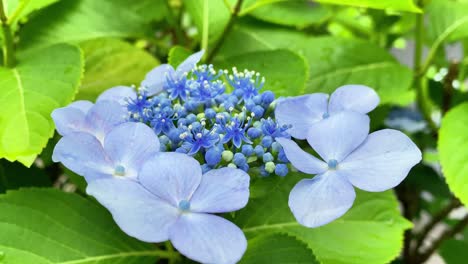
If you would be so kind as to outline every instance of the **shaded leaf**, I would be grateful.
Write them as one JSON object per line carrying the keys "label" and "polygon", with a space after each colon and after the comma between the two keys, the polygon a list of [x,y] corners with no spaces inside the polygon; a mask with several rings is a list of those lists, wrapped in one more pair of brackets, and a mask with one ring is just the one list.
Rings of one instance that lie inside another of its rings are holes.
{"label": "shaded leaf", "polygon": [[15,163],[11,163],[4,160],[0,160],[0,193],[6,192],[6,190],[17,189],[23,187],[28,187],[39,186],[43,187],[52,185],[50,180],[45,171],[35,167],[28,168],[21,164],[16,162]]}
{"label": "shaded leaf", "polygon": [[192,51],[180,46],[173,46],[169,52],[168,59],[168,63],[174,67],[176,67],[181,63],[189,56],[192,54]]}

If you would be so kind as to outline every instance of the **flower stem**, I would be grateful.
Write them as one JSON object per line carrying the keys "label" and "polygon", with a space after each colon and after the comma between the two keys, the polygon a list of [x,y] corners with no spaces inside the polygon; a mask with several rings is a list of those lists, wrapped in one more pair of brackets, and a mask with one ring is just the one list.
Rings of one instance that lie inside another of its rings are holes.
{"label": "flower stem", "polygon": [[423,14],[416,14],[415,39],[415,43],[414,66],[414,82],[416,89],[417,104],[422,114],[429,126],[431,130],[436,134],[438,130],[438,127],[433,120],[431,116],[432,108],[431,99],[430,101],[429,94],[427,84],[424,74],[421,74],[421,63],[422,57],[423,39],[424,27],[423,22],[424,18]]}
{"label": "flower stem", "polygon": [[207,63],[211,63],[214,57],[221,47],[225,40],[227,36],[230,32],[238,16],[242,6],[243,0],[237,0],[237,2],[233,10],[232,11],[231,16],[221,36],[218,40],[209,54],[208,53],[207,59]]}
{"label": "flower stem", "polygon": [[3,0],[0,0],[0,20],[4,37],[3,56],[3,58],[4,66],[9,67],[13,67],[15,63],[14,52],[14,42],[12,30],[9,23],[4,9]]}

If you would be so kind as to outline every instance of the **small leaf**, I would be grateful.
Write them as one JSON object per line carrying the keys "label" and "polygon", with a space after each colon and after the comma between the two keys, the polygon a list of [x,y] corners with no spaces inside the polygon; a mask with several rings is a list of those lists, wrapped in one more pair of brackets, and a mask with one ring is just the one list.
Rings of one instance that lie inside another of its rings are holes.
{"label": "small leaf", "polygon": [[78,99],[85,99],[94,101],[99,94],[105,90],[114,86],[123,85],[134,85],[138,86],[148,72],[153,68],[159,64],[158,60],[145,51],[121,40],[109,38],[98,39],[86,41],[80,44],[85,56],[85,73],[80,90],[77,96]]}
{"label": "small leaf", "polygon": [[312,252],[305,243],[291,236],[283,234],[272,234],[268,235],[263,235],[253,238],[248,241],[248,248],[239,264],[257,264],[268,263],[275,264],[273,263],[317,264],[319,263]]}
{"label": "small leaf", "polygon": [[404,230],[411,227],[411,223],[405,220],[399,213],[397,200],[391,191],[379,193],[370,193],[357,190],[357,197],[351,210],[342,217],[327,225],[317,228],[306,228],[297,223],[288,206],[288,197],[290,191],[297,181],[306,176],[299,173],[290,173],[287,177],[283,178],[276,177],[264,178],[253,183],[250,189],[253,195],[247,207],[237,212],[234,220],[238,226],[242,228],[247,237],[254,237],[258,235],[281,232],[289,234],[306,243],[311,248],[318,259],[323,263],[345,264],[352,263],[388,263],[398,255],[402,246]]}
{"label": "small leaf", "polygon": [[287,50],[275,50],[271,51],[262,51],[247,53],[241,55],[225,58],[222,60],[216,60],[214,64],[219,68],[228,68],[235,67],[240,71],[245,69],[258,71],[266,80],[264,90],[270,90],[274,92],[276,96],[284,96],[304,93],[303,92],[305,82],[307,78],[307,65],[305,61],[302,57],[291,51]]}
{"label": "small leaf", "polygon": [[2,89],[0,89],[0,101],[2,108],[0,116],[0,157],[13,161],[17,160],[27,166],[31,165],[35,158],[42,150],[54,132],[54,125],[50,116],[53,109],[64,106],[72,101],[81,77],[83,66],[81,53],[78,47],[66,44],[61,44],[28,53],[18,53],[18,63],[13,69],[0,67],[0,79],[2,83]]}
{"label": "small leaf", "polygon": [[4,263],[13,264],[23,264],[27,263],[42,264],[59,264],[126,263],[154,263],[159,253],[153,245],[141,242],[124,234],[113,221],[111,215],[101,206],[76,194],[65,193],[55,189],[23,189],[18,191],[10,191],[5,195],[0,195],[0,234],[0,251],[5,253]]}
{"label": "small leaf", "polygon": [[189,50],[183,47],[179,46],[173,46],[169,52],[168,59],[168,63],[174,67],[175,68],[181,63],[189,56],[193,53]]}
{"label": "small leaf", "polygon": [[438,146],[440,157],[440,161],[444,175],[451,191],[461,200],[463,204],[468,205],[468,177],[466,177],[468,174],[468,150],[468,103],[464,103],[452,109],[446,114],[442,120],[442,124],[439,133]]}

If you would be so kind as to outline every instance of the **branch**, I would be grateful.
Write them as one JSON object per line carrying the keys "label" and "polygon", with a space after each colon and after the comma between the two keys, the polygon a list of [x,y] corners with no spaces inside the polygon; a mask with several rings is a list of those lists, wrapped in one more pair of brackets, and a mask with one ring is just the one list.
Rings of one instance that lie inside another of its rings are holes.
{"label": "branch", "polygon": [[231,16],[221,36],[218,40],[209,54],[208,53],[207,59],[207,63],[211,63],[214,57],[221,47],[224,42],[225,39],[232,29],[234,23],[238,16],[242,6],[243,0],[238,0],[231,14]]}
{"label": "branch", "polygon": [[12,31],[7,17],[4,9],[3,0],[0,0],[0,20],[4,37],[3,55],[4,65],[7,67],[13,67],[15,63],[14,52],[14,41]]}
{"label": "branch", "polygon": [[442,114],[445,114],[450,108],[453,92],[453,81],[457,79],[459,72],[459,65],[457,62],[453,62],[450,66],[447,74],[443,82],[443,87]]}

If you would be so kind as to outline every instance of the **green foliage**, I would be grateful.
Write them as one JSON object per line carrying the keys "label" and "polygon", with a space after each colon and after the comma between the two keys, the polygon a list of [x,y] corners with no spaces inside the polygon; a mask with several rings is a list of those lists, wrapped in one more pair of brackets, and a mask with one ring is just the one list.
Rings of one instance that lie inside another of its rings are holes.
{"label": "green foliage", "polygon": [[467,168],[468,160],[468,103],[464,103],[450,110],[443,119],[438,142],[438,147],[440,155],[440,160],[446,180],[450,188],[457,197],[466,205],[468,204],[468,194],[467,190],[468,182],[468,166]]}
{"label": "green foliage", "polygon": [[397,11],[403,11],[414,12],[418,13],[422,12],[421,9],[416,6],[413,0],[381,0],[377,1],[373,0],[317,0],[317,2],[330,4],[345,5],[361,7],[380,9],[387,9]]}
{"label": "green foliage", "polygon": [[433,0],[426,8],[425,10],[428,16],[428,20],[430,21],[428,28],[428,36],[431,41],[452,41],[464,38],[468,36],[468,3],[459,2],[443,0]]}
{"label": "green foliage", "polygon": [[[62,42],[78,42],[101,37],[140,37],[150,34],[150,21],[161,18],[163,10],[161,8],[160,1],[146,0],[136,4],[129,0],[104,0],[100,1],[90,0],[74,0],[72,1],[62,1],[44,10],[30,20],[22,29],[20,33],[21,41],[21,47],[25,49],[36,48]],[[154,13],[148,13],[151,9],[157,11]],[[143,11],[143,15],[139,14]]]}
{"label": "green foliage", "polygon": [[283,234],[272,234],[270,235],[258,236],[248,241],[248,249],[240,263],[243,264],[263,264],[274,263],[317,264],[319,263],[307,245],[294,237]]}
{"label": "green foliage", "polygon": [[0,157],[13,161],[17,160],[29,167],[36,157],[46,145],[48,140],[54,134],[54,126],[50,116],[53,109],[64,106],[72,101],[82,74],[83,65],[81,51],[75,46],[65,44],[61,44],[32,52],[18,54],[18,64],[13,68],[0,68],[0,78],[3,84],[0,93],[0,101],[2,105],[0,129]]}
{"label": "green foliage", "polygon": [[172,47],[168,55],[168,63],[174,67],[176,67],[181,63],[189,56],[193,53],[189,50],[183,47],[179,46]]}
{"label": "green foliage", "polygon": [[23,165],[16,162],[14,163],[7,162],[4,160],[0,160],[0,193],[3,193],[7,190],[16,189],[23,187],[30,187],[34,186],[41,187],[46,187],[51,186],[51,182],[46,172],[36,167],[27,168]]}
{"label": "green foliage", "polygon": [[240,70],[245,69],[254,70],[261,73],[265,77],[266,81],[264,89],[273,91],[276,96],[289,96],[303,93],[305,82],[307,78],[308,71],[306,63],[302,57],[291,51],[287,50],[274,50],[270,51],[258,51],[225,58],[214,63],[219,68],[227,68],[236,67]]}
{"label": "green foliage", "polygon": [[468,258],[468,251],[466,250],[468,247],[468,231],[463,232],[464,239],[452,239],[445,241],[442,245],[440,249],[440,253],[444,260],[446,264],[464,264]]}
{"label": "green foliage", "polygon": [[[370,193],[359,191],[352,209],[343,217],[323,227],[310,229],[298,224],[291,213],[287,204],[289,192],[297,181],[306,175],[298,173],[291,173],[285,178],[272,178],[257,180],[251,187],[252,196],[246,208],[236,213],[234,220],[243,230],[248,237],[253,237],[269,233],[287,233],[306,243],[313,251],[319,260],[324,263],[387,263],[398,255],[402,245],[404,230],[411,227],[410,223],[400,216],[398,209],[398,204],[392,192]],[[370,255],[364,252],[373,252]]]}
{"label": "green foliage", "polygon": [[[304,93],[319,92],[331,92],[341,85],[350,84],[364,84],[373,88],[379,93],[382,103],[406,104],[408,100],[401,95],[408,92],[412,81],[412,72],[406,67],[401,65],[385,50],[371,43],[364,41],[330,37],[309,37],[304,34],[289,31],[249,25],[235,28],[225,43],[220,53],[221,58],[254,51],[286,48],[300,53],[305,58],[309,65],[309,75]],[[290,93],[294,95],[298,93]]]}
{"label": "green foliage", "polygon": [[86,74],[83,79],[77,98],[81,99],[85,99],[93,101],[100,93],[109,88],[120,85],[138,85],[144,78],[147,72],[159,64],[158,60],[143,50],[118,39],[106,38],[86,41],[80,44],[85,56],[85,70]]}
{"label": "green foliage", "polygon": [[153,263],[159,253],[153,245],[140,242],[124,234],[114,223],[110,215],[105,209],[93,202],[75,194],[71,194],[52,189],[23,189],[19,191],[12,191],[0,196],[0,233],[0,252],[4,253],[3,264],[23,264],[27,263],[42,264],[65,264],[78,263],[86,264],[99,263],[103,264],[108,263]]}
{"label": "green foliage", "polygon": [[6,0],[4,5],[7,7],[6,14],[8,18],[14,17],[14,19],[18,20],[22,18],[26,17],[33,12],[46,7],[59,1],[60,0]]}

